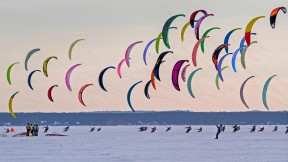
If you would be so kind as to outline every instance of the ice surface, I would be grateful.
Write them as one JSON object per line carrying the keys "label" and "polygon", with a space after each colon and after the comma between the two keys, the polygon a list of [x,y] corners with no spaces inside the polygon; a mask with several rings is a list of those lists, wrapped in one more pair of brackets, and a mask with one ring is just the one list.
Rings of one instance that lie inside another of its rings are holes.
{"label": "ice surface", "polygon": [[232,133],[232,126],[226,126],[225,133],[221,133],[219,139],[215,140],[216,126],[203,126],[203,132],[198,134],[195,130],[201,126],[193,126],[192,132],[185,134],[185,126],[173,126],[169,132],[165,132],[167,126],[157,126],[156,133],[150,133],[150,125],[148,131],[144,132],[138,132],[138,126],[104,126],[100,132],[90,132],[90,126],[71,126],[68,132],[63,133],[64,126],[51,126],[48,133],[56,132],[70,135],[65,137],[45,137],[44,130],[41,126],[39,137],[12,137],[13,134],[25,131],[25,127],[14,127],[15,133],[9,133],[7,138],[0,137],[0,162],[18,161],[25,162],[38,161],[42,162],[47,161],[51,162],[92,161],[99,161],[103,162],[112,161],[155,161],[159,162],[178,161],[187,161],[191,162],[207,161],[220,162],[227,161],[288,161],[288,134],[284,133],[286,129],[285,126],[279,126],[278,132],[272,132],[273,126],[265,126],[265,131],[261,133],[256,132],[251,134],[249,131],[251,126],[241,126],[241,130],[236,133]]}

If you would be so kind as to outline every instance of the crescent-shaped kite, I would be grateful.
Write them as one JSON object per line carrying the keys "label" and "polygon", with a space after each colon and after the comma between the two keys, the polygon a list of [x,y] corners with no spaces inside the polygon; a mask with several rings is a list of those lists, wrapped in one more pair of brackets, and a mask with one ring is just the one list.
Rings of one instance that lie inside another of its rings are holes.
{"label": "crescent-shaped kite", "polygon": [[8,67],[6,75],[8,83],[9,83],[10,86],[11,84],[11,70],[14,65],[19,64],[19,62],[16,62],[12,64]]}
{"label": "crescent-shaped kite", "polygon": [[[219,78],[218,71],[215,78],[215,83],[218,90],[220,90],[219,83]],[[221,69],[222,72],[220,73],[224,72],[222,71],[229,67],[230,66],[226,66]]]}
{"label": "crescent-shaped kite", "polygon": [[[159,49],[160,41],[162,38],[162,32],[160,32],[157,37],[156,39],[155,46],[156,53],[159,54]],[[169,29],[177,29],[177,27],[169,27]]]}
{"label": "crescent-shaped kite", "polygon": [[209,38],[209,36],[205,36],[207,37],[203,37],[195,43],[192,53],[192,62],[195,67],[197,67],[197,60],[196,59],[198,48],[201,42],[205,40],[207,38]]}
{"label": "crescent-shaped kite", "polygon": [[197,21],[197,22],[194,29],[194,33],[197,40],[199,40],[199,34],[200,26],[205,18],[209,16],[214,16],[214,14],[208,14],[203,16]]}
{"label": "crescent-shaped kite", "polygon": [[285,7],[278,7],[274,9],[273,9],[270,15],[270,24],[273,30],[275,28],[276,22],[276,18],[278,14],[278,13],[281,9],[283,13],[286,14],[287,10]]}
{"label": "crescent-shaped kite", "polygon": [[243,68],[246,69],[245,57],[247,49],[249,48],[247,47],[249,47],[253,44],[258,42],[256,41],[252,41],[254,42],[251,42],[250,46],[245,46],[244,50],[243,48],[243,53],[241,55],[241,63]]}
{"label": "crescent-shaped kite", "polygon": [[52,86],[48,89],[48,93],[47,96],[48,94],[48,99],[52,102],[54,102],[52,95],[52,91],[54,87],[58,87],[58,85],[54,85]]}
{"label": "crescent-shaped kite", "polygon": [[236,50],[235,51],[233,54],[231,61],[232,67],[235,73],[237,71],[236,68],[236,59],[237,55],[241,49],[245,48],[245,46],[241,46],[243,47],[240,47]]}
{"label": "crescent-shaped kite", "polygon": [[70,82],[70,78],[71,74],[75,68],[81,65],[82,64],[77,64],[73,66],[69,68],[69,69],[66,74],[65,78],[65,82],[67,87],[70,92],[72,92],[72,88]]}
{"label": "crescent-shaped kite", "polygon": [[260,19],[266,17],[264,16],[258,16],[260,17],[253,18],[247,25],[245,31],[245,39],[248,46],[250,45],[251,41],[251,31],[253,26],[256,21]]}
{"label": "crescent-shaped kite", "polygon": [[130,63],[129,60],[131,51],[136,44],[143,43],[143,41],[139,41],[135,42],[129,45],[127,49],[126,48],[125,57],[126,60],[125,60],[128,67],[130,67]]}
{"label": "crescent-shaped kite", "polygon": [[84,40],[86,39],[80,39],[76,40],[70,45],[68,53],[68,56],[71,61],[72,58],[72,51],[75,45],[79,42]]}
{"label": "crescent-shaped kite", "polygon": [[197,14],[200,12],[204,14],[205,15],[207,15],[207,12],[205,10],[201,9],[201,10],[194,11],[190,16],[190,24],[193,29],[194,27],[194,23],[198,21],[195,20]]}
{"label": "crescent-shaped kite", "polygon": [[15,118],[16,118],[16,114],[15,116],[12,106],[13,100],[15,96],[20,92],[18,91],[12,95],[9,100],[8,107],[9,105],[9,111],[12,117]]}
{"label": "crescent-shaped kite", "polygon": [[146,84],[144,89],[144,93],[147,98],[150,99],[149,92],[149,88],[152,81],[153,80],[149,80]]}
{"label": "crescent-shaped kite", "polygon": [[123,63],[124,62],[128,59],[131,59],[129,58],[125,58],[121,60],[118,64],[117,69],[117,73],[120,78],[122,78],[121,72],[121,68]]}
{"label": "crescent-shaped kite", "polygon": [[224,47],[230,45],[228,44],[222,44],[218,46],[215,50],[212,56],[212,60],[217,71],[218,59],[219,55],[222,50]]}
{"label": "crescent-shaped kite", "polygon": [[[229,44],[229,41],[230,37],[235,31],[240,30],[242,29],[240,28],[235,28],[233,29],[227,33],[224,39],[224,44]],[[227,45],[225,48],[226,53],[229,53],[229,49]]]}
{"label": "crescent-shaped kite", "polygon": [[114,66],[110,66],[108,67],[107,67],[100,72],[98,79],[98,81],[100,88],[106,92],[107,92],[107,90],[104,85],[103,80],[104,75],[107,70],[110,69],[115,69],[115,67]]}
{"label": "crescent-shaped kite", "polygon": [[174,66],[172,72],[172,83],[175,89],[179,91],[180,91],[179,82],[178,83],[179,76],[179,72],[182,66],[185,62],[190,62],[187,60],[179,60]]}
{"label": "crescent-shaped kite", "polygon": [[217,66],[218,75],[222,82],[224,82],[224,80],[222,74],[222,64],[224,60],[228,55],[232,55],[234,53],[228,53],[226,54],[220,58],[219,62]]}
{"label": "crescent-shaped kite", "polygon": [[135,111],[131,103],[131,94],[133,90],[135,87],[136,86],[143,81],[140,81],[138,82],[131,86],[132,87],[128,90],[127,97],[127,101],[129,106],[134,113]]}
{"label": "crescent-shaped kite", "polygon": [[187,68],[191,65],[189,64],[185,66],[184,67],[181,72],[181,79],[184,81],[182,82],[186,82],[186,72]]}
{"label": "crescent-shaped kite", "polygon": [[147,52],[152,43],[156,41],[157,38],[154,39],[150,40],[152,41],[149,41],[144,50],[143,55],[143,60],[146,66],[147,66],[147,60],[146,62]]}
{"label": "crescent-shaped kite", "polygon": [[57,57],[56,56],[53,56],[49,57],[44,61],[43,66],[43,72],[46,77],[48,77],[47,66],[51,58],[52,59],[53,58],[57,60]]}
{"label": "crescent-shaped kite", "polygon": [[166,61],[163,61],[164,57],[169,53],[172,53],[173,55],[173,51],[164,51],[166,52],[162,52],[159,56],[157,60],[153,69],[154,75],[156,78],[157,79],[160,81],[161,81],[159,72],[160,70],[160,65],[164,62]]}
{"label": "crescent-shaped kite", "polygon": [[86,105],[83,100],[83,91],[89,86],[93,86],[93,84],[87,84],[83,86],[82,86],[78,93],[78,99],[80,103],[84,106],[86,106]]}
{"label": "crescent-shaped kite", "polygon": [[187,28],[190,24],[190,22],[187,22],[182,28],[181,33],[181,37],[182,43],[184,40],[184,35]]}
{"label": "crescent-shaped kite", "polygon": [[262,94],[262,98],[263,104],[268,111],[269,109],[267,102],[267,93],[268,87],[272,79],[276,76],[278,75],[272,75],[274,76],[269,77],[265,83],[263,89]]}
{"label": "crescent-shaped kite", "polygon": [[191,83],[192,83],[192,79],[194,75],[197,71],[202,70],[202,68],[199,68],[197,69],[192,72],[191,73],[188,78],[187,83],[187,88],[190,95],[194,98],[196,97],[194,96]]}
{"label": "crescent-shaped kite", "polygon": [[185,15],[183,14],[177,14],[179,15],[175,15],[169,18],[165,23],[162,29],[162,35],[163,41],[165,45],[168,49],[170,49],[170,45],[168,35],[170,26],[173,21],[178,17],[185,17]]}
{"label": "crescent-shaped kite", "polygon": [[[212,30],[221,29],[218,27],[215,27],[211,28],[207,30],[203,33],[202,38],[206,38],[206,37]],[[199,42],[201,42],[201,50],[204,55],[204,49],[205,51],[204,47],[205,43],[205,39]]]}
{"label": "crescent-shaped kite", "polygon": [[31,72],[28,77],[28,86],[29,86],[32,91],[33,89],[31,82],[31,79],[34,73],[37,72],[42,72],[39,70],[35,70]]}
{"label": "crescent-shaped kite", "polygon": [[[241,39],[239,47],[242,47],[246,46],[245,43],[245,36]],[[243,52],[243,48],[241,48],[240,51],[241,55]],[[251,35],[256,35],[256,33],[251,33]]]}
{"label": "crescent-shaped kite", "polygon": [[249,80],[254,77],[256,76],[251,76],[245,80],[242,84],[240,88],[240,98],[242,102],[245,106],[245,107],[249,109],[249,107],[246,102],[244,98],[244,88],[248,80]]}
{"label": "crescent-shaped kite", "polygon": [[38,48],[34,49],[32,49],[27,55],[25,59],[25,65],[24,63],[26,71],[28,71],[28,62],[31,56],[35,53],[41,50]]}

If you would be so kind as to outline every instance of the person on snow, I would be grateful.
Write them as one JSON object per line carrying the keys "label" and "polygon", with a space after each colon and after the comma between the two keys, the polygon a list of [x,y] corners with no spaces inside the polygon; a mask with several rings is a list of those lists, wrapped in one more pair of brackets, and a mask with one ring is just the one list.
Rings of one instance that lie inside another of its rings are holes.
{"label": "person on snow", "polygon": [[225,130],[225,126],[222,126],[222,128],[221,132],[224,132]]}
{"label": "person on snow", "polygon": [[222,129],[222,124],[218,125],[220,126],[216,125],[217,129],[217,131],[215,139],[218,139],[218,137],[221,132],[223,128]]}
{"label": "person on snow", "polygon": [[45,128],[44,126],[44,133],[47,133],[49,129],[48,124]]}
{"label": "person on snow", "polygon": [[286,125],[286,130],[285,134],[288,134],[288,127]]}
{"label": "person on snow", "polygon": [[96,130],[98,131],[102,130],[101,129],[101,127]]}
{"label": "person on snow", "polygon": [[26,128],[26,136],[29,136],[30,129],[30,125],[31,124],[27,123]]}
{"label": "person on snow", "polygon": [[187,129],[185,133],[189,133],[192,129],[192,128],[193,127],[190,126],[186,127]]}
{"label": "person on snow", "polygon": [[275,126],[272,132],[276,132],[278,130],[278,126]]}
{"label": "person on snow", "polygon": [[68,126],[64,128],[63,132],[67,132],[69,130],[69,126]]}
{"label": "person on snow", "polygon": [[201,126],[198,130],[198,133],[202,132],[202,128]]}
{"label": "person on snow", "polygon": [[264,127],[263,127],[259,129],[258,132],[263,132],[264,131]]}
{"label": "person on snow", "polygon": [[151,130],[152,128],[151,133],[154,133],[156,131],[156,127],[155,126],[151,128]]}
{"label": "person on snow", "polygon": [[167,127],[166,131],[167,133],[170,129],[171,131],[171,127]]}
{"label": "person on snow", "polygon": [[95,127],[91,127],[90,132],[93,132],[95,129]]}
{"label": "person on snow", "polygon": [[251,130],[249,131],[251,132],[255,132],[256,128],[256,125],[253,125]]}

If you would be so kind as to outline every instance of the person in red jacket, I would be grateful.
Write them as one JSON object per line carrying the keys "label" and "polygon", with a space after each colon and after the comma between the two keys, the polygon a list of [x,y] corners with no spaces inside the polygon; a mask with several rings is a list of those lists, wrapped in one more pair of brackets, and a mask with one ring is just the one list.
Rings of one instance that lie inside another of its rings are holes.
{"label": "person in red jacket", "polygon": [[30,125],[31,124],[27,123],[26,127],[27,133],[26,131],[26,136],[29,136],[30,129]]}

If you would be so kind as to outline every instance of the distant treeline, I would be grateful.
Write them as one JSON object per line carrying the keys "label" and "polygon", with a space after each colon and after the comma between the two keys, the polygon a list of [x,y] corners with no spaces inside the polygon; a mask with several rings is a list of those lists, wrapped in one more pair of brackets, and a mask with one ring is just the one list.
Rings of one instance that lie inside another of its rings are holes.
{"label": "distant treeline", "polygon": [[235,124],[250,125],[254,124],[258,125],[261,124],[265,125],[268,124],[272,125],[279,124],[283,125],[288,124],[288,111],[274,112],[261,112],[257,111],[245,112],[200,112],[178,111],[156,112],[138,112],[134,113],[130,112],[100,112],[78,113],[16,113],[17,118],[15,119],[8,113],[0,113],[0,125],[24,125],[28,122],[33,123],[37,123],[41,125],[142,125],[140,124],[147,125],[200,125],[227,124]]}

